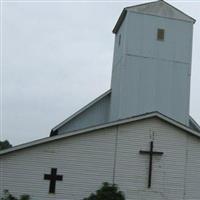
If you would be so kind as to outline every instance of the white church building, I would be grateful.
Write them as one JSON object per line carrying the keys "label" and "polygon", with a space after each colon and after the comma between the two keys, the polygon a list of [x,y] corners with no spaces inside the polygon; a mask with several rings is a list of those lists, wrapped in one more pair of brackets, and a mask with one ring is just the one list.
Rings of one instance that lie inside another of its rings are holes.
{"label": "white church building", "polygon": [[183,12],[163,1],[157,1],[149,3],[124,8],[113,30],[115,39],[111,89],[106,92],[76,113],[53,128],[49,137],[14,147],[0,152],[0,198],[6,189],[16,196],[24,194],[30,194],[32,200],[80,200],[88,196],[91,192],[95,192],[104,181],[117,184],[124,193],[127,200],[200,200],[200,127],[189,114],[193,27],[195,20]]}

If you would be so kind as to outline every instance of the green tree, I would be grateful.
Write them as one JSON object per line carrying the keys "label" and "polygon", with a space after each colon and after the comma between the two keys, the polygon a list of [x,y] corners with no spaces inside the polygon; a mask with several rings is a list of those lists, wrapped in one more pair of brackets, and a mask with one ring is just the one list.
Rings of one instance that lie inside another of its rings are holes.
{"label": "green tree", "polygon": [[95,195],[94,193],[90,194],[91,195],[87,198],[82,199],[84,200],[125,200],[125,196],[124,196],[123,192],[119,191],[119,189],[117,185],[115,184],[110,184],[106,182],[104,183],[103,183],[100,189],[96,191]]}
{"label": "green tree", "polygon": [[0,150],[7,149],[7,148],[11,148],[13,146],[8,142],[10,141],[6,140],[4,141],[0,141]]}
{"label": "green tree", "polygon": [[30,196],[28,195],[21,195],[19,199],[10,194],[8,190],[4,190],[4,196],[0,199],[3,200],[29,200],[30,198]]}

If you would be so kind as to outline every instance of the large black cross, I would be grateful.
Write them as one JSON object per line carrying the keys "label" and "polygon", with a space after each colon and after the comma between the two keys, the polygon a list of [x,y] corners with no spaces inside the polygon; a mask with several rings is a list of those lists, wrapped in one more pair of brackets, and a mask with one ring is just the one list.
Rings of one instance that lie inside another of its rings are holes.
{"label": "large black cross", "polygon": [[63,180],[63,176],[61,175],[57,175],[57,168],[51,168],[51,174],[44,174],[44,180],[50,180],[49,189],[49,193],[55,193],[56,183],[56,181],[61,181]]}
{"label": "large black cross", "polygon": [[153,165],[152,163],[153,159],[153,155],[163,155],[163,152],[159,152],[153,151],[153,141],[151,141],[150,144],[150,151],[146,151],[140,150],[139,153],[142,154],[148,154],[149,156],[149,171],[148,184],[148,188],[152,187],[151,186],[152,172],[152,165]]}

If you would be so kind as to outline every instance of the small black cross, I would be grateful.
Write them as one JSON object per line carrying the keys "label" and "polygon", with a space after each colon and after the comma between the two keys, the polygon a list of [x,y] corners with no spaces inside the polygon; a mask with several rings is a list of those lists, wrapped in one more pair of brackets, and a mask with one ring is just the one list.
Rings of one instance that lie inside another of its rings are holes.
{"label": "small black cross", "polygon": [[63,180],[63,176],[61,175],[57,175],[57,168],[51,168],[51,174],[44,174],[44,180],[50,180],[49,189],[49,193],[55,193],[56,183],[56,181],[61,181]]}
{"label": "small black cross", "polygon": [[153,141],[151,141],[150,144],[150,151],[146,151],[140,150],[140,152],[138,153],[143,154],[148,154],[149,156],[149,173],[148,184],[148,188],[152,187],[151,186],[152,172],[152,167],[153,163],[152,165],[153,155],[163,155],[163,152],[159,152],[153,151]]}

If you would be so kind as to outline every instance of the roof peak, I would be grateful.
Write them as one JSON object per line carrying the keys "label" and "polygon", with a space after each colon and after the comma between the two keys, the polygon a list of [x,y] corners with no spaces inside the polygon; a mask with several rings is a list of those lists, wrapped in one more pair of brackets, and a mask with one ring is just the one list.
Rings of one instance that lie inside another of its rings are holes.
{"label": "roof peak", "polygon": [[176,8],[170,4],[163,0],[159,0],[157,1],[149,2],[137,5],[126,7],[123,10],[113,30],[113,33],[117,33],[122,23],[125,18],[127,12],[133,12],[142,14],[147,15],[151,15],[166,18],[178,20],[185,21],[192,23],[195,23],[195,19],[194,19],[180,10]]}

